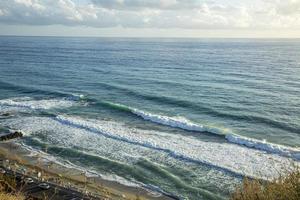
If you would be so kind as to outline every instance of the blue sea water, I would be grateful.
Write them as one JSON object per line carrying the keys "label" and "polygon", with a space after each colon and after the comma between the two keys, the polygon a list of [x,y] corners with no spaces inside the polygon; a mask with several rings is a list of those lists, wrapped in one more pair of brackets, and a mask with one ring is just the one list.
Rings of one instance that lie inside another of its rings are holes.
{"label": "blue sea water", "polygon": [[105,176],[173,194],[183,199],[225,199],[244,176],[257,177],[266,179],[276,176],[278,172],[291,161],[300,162],[300,40],[234,39],[149,39],[93,38],[39,37],[15,37],[1,36],[0,41],[0,114],[11,113],[10,117],[4,116],[0,118],[1,129],[22,129],[26,134],[25,138],[16,141],[25,146],[42,151],[47,147],[47,154],[61,160]]}

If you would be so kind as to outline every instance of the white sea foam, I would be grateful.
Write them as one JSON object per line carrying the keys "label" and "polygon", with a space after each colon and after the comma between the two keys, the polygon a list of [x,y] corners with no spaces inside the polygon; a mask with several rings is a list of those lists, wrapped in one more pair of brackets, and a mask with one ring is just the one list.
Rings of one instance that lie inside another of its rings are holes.
{"label": "white sea foam", "polygon": [[219,135],[224,135],[225,130],[220,130],[222,129],[207,126],[198,124],[195,123],[190,121],[183,117],[172,117],[159,115],[146,112],[134,108],[130,108],[131,112],[141,117],[146,120],[154,122],[160,124],[172,127],[179,128],[190,131],[208,132]]}
{"label": "white sea foam", "polygon": [[46,99],[36,100],[29,97],[24,97],[20,98],[16,98],[4,99],[0,100],[0,106],[7,110],[11,107],[13,108],[28,109],[32,110],[39,109],[47,109],[65,107],[70,107],[74,105],[75,103],[75,101],[66,98],[56,99]]}
{"label": "white sea foam", "polygon": [[265,151],[272,153],[274,153],[285,156],[290,157],[297,160],[300,160],[300,149],[298,148],[293,148],[281,145],[270,143],[269,143],[264,140],[259,140],[241,136],[233,134],[227,134],[225,137],[229,142],[237,144],[246,146],[248,147],[257,149]]}
{"label": "white sea foam", "polygon": [[227,130],[223,130],[219,128],[210,127],[192,122],[182,117],[178,118],[154,114],[143,111],[133,108],[129,108],[131,112],[141,117],[146,120],[156,123],[168,126],[182,129],[190,131],[207,132],[218,135],[224,136],[227,140],[229,142],[261,150],[266,151],[270,153],[274,153],[300,160],[300,148],[294,148],[272,143],[267,142],[264,140],[259,140],[246,137],[231,133]]}
{"label": "white sea foam", "polygon": [[290,164],[290,159],[274,154],[268,154],[261,151],[227,143],[204,142],[193,138],[161,132],[148,131],[130,128],[118,123],[96,120],[89,120],[76,117],[64,116],[59,116],[55,119],[64,125],[82,129],[96,133],[115,140],[153,149],[167,153],[172,156],[192,162],[207,164],[219,168],[231,171],[238,174],[247,174],[245,175],[256,177],[262,173],[267,177],[272,177],[279,171]]}
{"label": "white sea foam", "polygon": [[267,179],[277,176],[279,172],[282,172],[291,165],[291,159],[275,154],[270,154],[256,149],[229,143],[202,141],[191,136],[186,136],[165,132],[132,128],[118,122],[91,119],[87,119],[71,116],[57,116],[56,118],[40,117],[29,117],[14,119],[6,119],[7,125],[16,129],[20,129],[30,135],[37,133],[45,133],[46,138],[46,142],[58,146],[83,149],[88,154],[92,153],[99,156],[105,157],[123,163],[135,163],[141,158],[158,161],[166,158],[162,155],[167,155],[176,160],[181,160],[187,163],[202,164],[206,164],[222,170],[229,171],[238,174]]}

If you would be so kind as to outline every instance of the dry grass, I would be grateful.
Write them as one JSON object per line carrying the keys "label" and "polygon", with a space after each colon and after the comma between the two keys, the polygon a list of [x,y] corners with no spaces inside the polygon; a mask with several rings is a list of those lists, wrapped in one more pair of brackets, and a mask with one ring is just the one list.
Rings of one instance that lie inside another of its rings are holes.
{"label": "dry grass", "polygon": [[299,168],[287,173],[287,175],[279,177],[270,182],[266,182],[258,180],[254,180],[244,179],[243,183],[234,193],[231,198],[231,200],[300,200],[300,169]]}
{"label": "dry grass", "polygon": [[25,200],[25,197],[21,195],[17,195],[4,193],[0,192],[0,200]]}
{"label": "dry grass", "polygon": [[22,193],[16,190],[16,184],[15,179],[4,177],[6,176],[1,175],[0,178],[0,200],[25,200],[25,198],[22,194]]}

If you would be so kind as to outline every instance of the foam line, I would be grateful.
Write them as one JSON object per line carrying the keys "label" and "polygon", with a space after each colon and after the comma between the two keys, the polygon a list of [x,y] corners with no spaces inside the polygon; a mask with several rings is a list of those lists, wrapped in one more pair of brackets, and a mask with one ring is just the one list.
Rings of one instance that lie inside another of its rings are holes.
{"label": "foam line", "polygon": [[45,99],[37,100],[27,97],[24,97],[20,98],[16,98],[4,99],[0,100],[0,106],[13,107],[26,109],[35,110],[43,109],[44,110],[54,108],[66,107],[70,107],[74,105],[75,103],[76,102],[72,99],[65,98],[57,99]]}
{"label": "foam line", "polygon": [[101,127],[88,123],[84,120],[74,118],[72,117],[58,116],[57,115],[56,120],[61,123],[67,125],[77,128],[85,129],[85,130],[103,135],[109,138],[141,146],[149,148],[156,150],[163,151],[169,154],[170,156],[181,159],[191,162],[201,164],[205,164],[214,168],[228,172],[236,175],[243,176],[243,173],[242,173],[218,166],[208,161],[199,159],[195,159],[191,157],[185,155],[179,154],[176,152],[166,148],[161,147],[154,142],[148,141],[141,141],[137,139],[139,138],[130,137],[121,135],[117,133],[112,133],[101,128]]}
{"label": "foam line", "polygon": [[270,143],[269,143],[264,140],[263,141],[245,137],[233,134],[227,134],[225,137],[229,142],[237,144],[246,146],[248,147],[257,149],[265,151],[271,153],[275,153],[283,156],[290,157],[297,160],[300,160],[300,149],[296,148],[289,147],[281,145]]}
{"label": "foam line", "polygon": [[[191,155],[183,150],[183,151],[179,150],[179,151],[170,148],[169,144],[162,144],[159,142],[150,138],[146,139],[135,134],[130,134],[130,130],[125,134],[114,130],[110,128],[102,128],[102,126],[97,124],[97,123],[82,119],[74,117],[62,116],[61,115],[54,118],[59,122],[66,125],[77,128],[82,129],[98,134],[100,134],[106,137],[120,141],[140,146],[150,148],[155,150],[162,151],[167,153],[172,157],[188,161],[189,162],[200,164],[204,164],[226,172],[229,173],[242,176],[245,175],[244,172],[237,170],[231,166],[224,166],[214,160],[206,159],[205,156],[203,158],[196,156]],[[252,177],[250,174],[247,176]],[[257,149],[252,151],[258,151]]]}
{"label": "foam line", "polygon": [[267,142],[264,140],[259,140],[246,137],[242,136],[217,128],[203,125],[192,122],[182,117],[178,118],[149,113],[138,109],[119,104],[109,103],[110,105],[120,109],[129,111],[134,114],[144,119],[145,120],[153,122],[159,124],[176,128],[178,128],[189,131],[203,132],[207,132],[213,134],[225,137],[228,142],[233,143],[238,145],[242,145],[247,147],[265,151],[269,153],[279,154],[280,155],[293,158],[293,159],[300,160],[300,148],[294,148],[272,143]]}
{"label": "foam line", "polygon": [[[257,177],[265,179],[276,177],[281,170],[291,166],[291,159],[277,154],[271,154],[252,148],[225,142],[205,141],[199,140],[189,136],[184,137],[180,134],[173,134],[169,132],[157,131],[141,129],[129,126],[120,122],[94,119],[63,115],[53,117],[25,117],[6,119],[3,124],[26,132],[29,137],[35,133],[47,134],[47,141],[56,146],[61,146],[71,148],[75,146],[97,155],[109,153],[122,162],[131,162],[137,159],[141,156],[145,156],[145,152],[151,152],[148,159],[156,159],[156,155],[162,155],[162,160],[165,155],[171,158],[185,162],[206,165],[221,171],[228,172],[234,176],[239,175],[251,177]],[[124,151],[115,152],[114,145],[118,148],[124,147]],[[300,164],[300,162],[292,162]]]}

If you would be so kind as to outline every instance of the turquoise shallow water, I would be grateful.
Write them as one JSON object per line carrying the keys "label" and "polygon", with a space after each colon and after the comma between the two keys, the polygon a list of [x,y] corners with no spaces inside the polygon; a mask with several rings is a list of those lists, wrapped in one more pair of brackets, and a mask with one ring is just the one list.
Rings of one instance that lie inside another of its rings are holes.
{"label": "turquoise shallow water", "polygon": [[128,181],[150,188],[174,194],[185,199],[225,199],[243,176],[266,178],[276,176],[276,171],[292,159],[296,161],[300,160],[300,79],[300,40],[213,40],[179,39],[66,38],[48,37],[0,37],[0,113],[12,113],[12,117],[1,117],[0,122],[2,128],[20,129],[26,132],[26,137],[18,142],[37,150],[43,150],[47,147],[48,155],[123,182]]}

